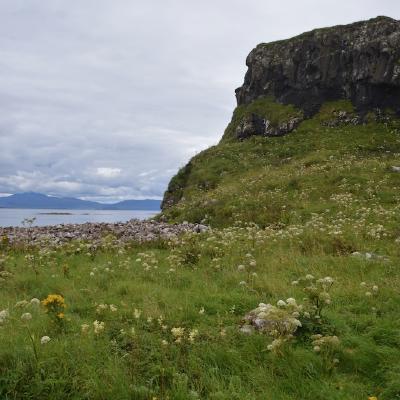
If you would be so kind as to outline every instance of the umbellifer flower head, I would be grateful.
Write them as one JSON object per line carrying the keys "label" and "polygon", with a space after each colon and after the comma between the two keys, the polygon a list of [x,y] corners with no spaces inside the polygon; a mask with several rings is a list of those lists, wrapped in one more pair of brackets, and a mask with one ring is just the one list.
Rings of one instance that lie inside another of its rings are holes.
{"label": "umbellifer flower head", "polygon": [[45,344],[46,344],[52,339],[48,336],[43,336],[40,341],[42,345]]}
{"label": "umbellifer flower head", "polygon": [[21,320],[26,322],[31,320],[32,319],[32,315],[29,313],[25,313],[21,315]]}

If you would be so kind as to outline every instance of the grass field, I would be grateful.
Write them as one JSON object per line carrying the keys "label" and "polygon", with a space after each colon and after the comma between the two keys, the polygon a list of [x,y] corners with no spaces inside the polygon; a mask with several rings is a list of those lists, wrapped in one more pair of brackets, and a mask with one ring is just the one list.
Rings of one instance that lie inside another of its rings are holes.
{"label": "grass field", "polygon": [[[400,398],[400,229],[399,202],[400,175],[390,167],[400,164],[400,134],[394,125],[373,122],[362,126],[324,127],[321,123],[330,111],[326,109],[313,119],[303,122],[296,132],[282,138],[252,138],[244,142],[227,141],[198,155],[173,183],[182,199],[165,213],[169,219],[177,221],[205,222],[214,229],[201,234],[191,234],[172,241],[142,245],[134,243],[124,247],[110,237],[101,248],[94,248],[90,243],[78,242],[54,249],[45,244],[39,248],[9,246],[5,237],[1,246],[0,277],[0,399],[180,399],[369,400],[394,400]],[[259,303],[273,323],[273,329],[256,330],[243,320]]]}

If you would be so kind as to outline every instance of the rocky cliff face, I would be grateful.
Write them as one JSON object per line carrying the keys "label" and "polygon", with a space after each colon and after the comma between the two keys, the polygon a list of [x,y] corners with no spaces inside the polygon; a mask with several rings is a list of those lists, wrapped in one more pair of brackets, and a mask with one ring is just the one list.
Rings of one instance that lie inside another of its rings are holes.
{"label": "rocky cliff face", "polygon": [[[395,112],[400,116],[400,22],[387,17],[378,17],[373,19],[348,25],[314,30],[290,39],[266,44],[261,44],[251,51],[246,61],[248,68],[243,85],[236,90],[237,106],[220,144],[238,143],[252,136],[263,136],[268,137],[285,135],[296,129],[300,129],[304,120],[310,118],[319,111],[324,103],[334,102],[337,104],[320,123],[324,126],[332,128],[345,125],[363,125],[372,120],[378,122],[388,122]],[[193,188],[195,180],[199,180],[199,166],[203,163],[197,155],[170,182],[161,207],[164,211],[184,200],[188,185]],[[206,178],[200,185],[204,190],[212,186]]]}
{"label": "rocky cliff face", "polygon": [[293,104],[300,108],[308,115],[316,113],[322,103],[330,100],[343,99],[350,99],[359,111],[371,109],[375,107],[392,109],[400,113],[400,22],[387,17],[379,17],[368,21],[358,22],[350,25],[314,30],[288,40],[258,45],[248,56],[246,62],[248,67],[243,86],[236,90],[236,94],[238,105],[247,105],[261,96],[273,96],[275,100],[283,104]]}

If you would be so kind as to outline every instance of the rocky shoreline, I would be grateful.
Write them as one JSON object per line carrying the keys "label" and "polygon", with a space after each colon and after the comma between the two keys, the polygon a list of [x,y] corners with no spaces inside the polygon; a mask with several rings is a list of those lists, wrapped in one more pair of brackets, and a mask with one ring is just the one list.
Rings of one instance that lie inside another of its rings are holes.
{"label": "rocky shoreline", "polygon": [[161,239],[166,240],[174,238],[181,234],[188,232],[200,233],[205,231],[209,228],[205,225],[184,223],[180,224],[171,224],[149,220],[138,220],[134,219],[124,223],[95,223],[73,224],[65,224],[25,228],[21,227],[0,227],[0,239],[13,245],[39,245],[45,243],[51,246],[56,246],[65,244],[74,240],[80,240],[87,241],[94,245],[100,245],[106,236],[111,236],[120,243],[123,244],[133,241],[142,243]]}

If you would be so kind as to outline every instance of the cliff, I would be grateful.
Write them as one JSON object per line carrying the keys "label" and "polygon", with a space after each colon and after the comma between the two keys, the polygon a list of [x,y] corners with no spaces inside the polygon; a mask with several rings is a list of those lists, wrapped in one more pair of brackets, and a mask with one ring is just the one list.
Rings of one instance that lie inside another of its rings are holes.
{"label": "cliff", "polygon": [[246,61],[248,68],[243,85],[235,91],[238,105],[248,104],[262,96],[272,95],[279,103],[292,104],[304,110],[307,115],[315,113],[325,101],[349,98],[359,111],[376,107],[393,109],[400,112],[400,22],[387,17],[378,17],[367,21],[359,22],[348,25],[314,30],[290,39],[266,44],[261,44],[251,51]]}
{"label": "cliff", "polygon": [[[360,155],[360,148],[370,148],[370,153],[364,155],[369,162],[385,149],[392,154],[400,152],[398,135],[400,106],[400,22],[387,17],[378,17],[373,19],[348,25],[314,30],[290,39],[259,45],[251,51],[246,61],[248,68],[243,85],[236,90],[237,106],[219,144],[197,155],[173,177],[164,196],[162,207],[165,218],[178,221],[186,219],[195,222],[210,222],[219,225],[227,225],[241,218],[248,221],[257,221],[262,225],[281,222],[281,212],[272,207],[271,190],[291,191],[303,189],[304,179],[298,177],[299,171],[306,170],[310,158],[317,159],[322,168],[342,168],[340,164]],[[314,177],[318,182],[319,191],[334,194],[334,187],[327,186],[331,178]],[[336,160],[338,164],[320,158],[321,153]],[[252,184],[255,175],[260,186]],[[272,185],[274,174],[280,178]],[[292,176],[281,177],[289,171]],[[248,196],[257,187],[257,191]]]}

